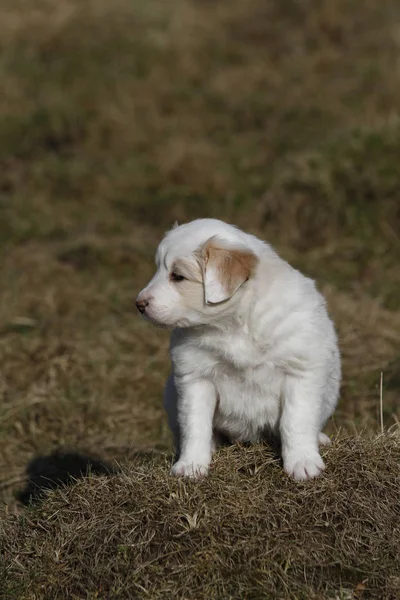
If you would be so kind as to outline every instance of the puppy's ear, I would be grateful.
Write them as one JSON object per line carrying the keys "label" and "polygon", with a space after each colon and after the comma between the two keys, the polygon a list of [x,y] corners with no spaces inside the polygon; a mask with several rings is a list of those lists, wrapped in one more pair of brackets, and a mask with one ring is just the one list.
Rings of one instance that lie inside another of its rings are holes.
{"label": "puppy's ear", "polygon": [[240,287],[250,278],[254,271],[258,260],[255,254],[249,249],[243,246],[235,245],[215,236],[209,239],[200,251],[203,273],[205,293],[205,300],[206,304],[214,304],[222,302],[231,298]]}
{"label": "puppy's ear", "polygon": [[176,220],[173,225],[172,228],[173,229],[177,228],[179,225],[178,221]]}

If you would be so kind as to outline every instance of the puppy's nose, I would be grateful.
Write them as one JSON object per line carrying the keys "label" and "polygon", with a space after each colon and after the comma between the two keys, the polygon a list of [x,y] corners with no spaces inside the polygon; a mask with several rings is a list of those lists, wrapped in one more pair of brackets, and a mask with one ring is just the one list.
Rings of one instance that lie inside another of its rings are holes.
{"label": "puppy's nose", "polygon": [[147,300],[143,299],[142,300],[138,300],[136,301],[136,305],[139,311],[143,314],[145,311],[149,303]]}

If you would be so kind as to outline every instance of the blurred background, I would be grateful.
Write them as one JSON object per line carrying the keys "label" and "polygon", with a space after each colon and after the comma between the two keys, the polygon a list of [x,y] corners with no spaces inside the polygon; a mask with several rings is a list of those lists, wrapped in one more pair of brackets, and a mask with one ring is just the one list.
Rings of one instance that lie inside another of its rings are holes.
{"label": "blurred background", "polygon": [[162,407],[162,387],[169,369],[168,335],[140,319],[133,304],[136,296],[153,272],[153,255],[162,234],[175,222],[210,216],[230,221],[272,243],[284,258],[316,280],[327,298],[339,332],[344,371],[341,404],[327,430],[379,429],[380,376],[383,371],[384,427],[396,426],[400,415],[400,10],[399,0],[151,0],[4,0],[0,20],[0,251],[0,492],[7,502],[20,484],[28,462],[62,448],[97,454],[106,460],[127,460],[137,449],[169,448],[170,439]]}

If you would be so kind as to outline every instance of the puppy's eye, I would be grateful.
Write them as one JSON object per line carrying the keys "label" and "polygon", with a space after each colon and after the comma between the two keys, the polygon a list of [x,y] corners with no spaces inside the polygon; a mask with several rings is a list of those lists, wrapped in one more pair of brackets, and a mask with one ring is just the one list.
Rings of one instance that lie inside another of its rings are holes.
{"label": "puppy's eye", "polygon": [[170,279],[175,282],[179,282],[184,280],[185,278],[185,277],[177,273],[173,272],[170,275]]}

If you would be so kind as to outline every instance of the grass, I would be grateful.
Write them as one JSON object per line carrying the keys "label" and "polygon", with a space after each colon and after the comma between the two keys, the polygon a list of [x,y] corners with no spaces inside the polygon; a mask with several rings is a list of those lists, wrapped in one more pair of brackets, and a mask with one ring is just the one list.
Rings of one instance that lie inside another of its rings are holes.
{"label": "grass", "polygon": [[199,482],[182,481],[168,476],[169,462],[165,456],[138,458],[116,475],[79,479],[75,485],[49,493],[40,505],[19,517],[10,517],[0,528],[0,547],[2,551],[3,591],[22,600],[34,598],[167,598],[288,598],[293,599],[348,598],[396,598],[399,590],[400,532],[398,525],[398,502],[400,451],[398,432],[369,438],[365,436],[337,439],[326,453],[327,475],[313,483],[297,484],[287,478],[269,450],[261,445],[249,448],[233,447],[221,451],[214,464],[210,477]]}
{"label": "grass", "polygon": [[[26,520],[31,509],[22,509],[15,497],[24,491],[27,477],[44,484],[40,471],[53,473],[60,453],[78,453],[78,465],[121,464],[124,472],[115,479],[90,479],[78,483],[99,498],[111,494],[97,509],[101,512],[119,505],[118,496],[139,451],[169,452],[170,438],[160,400],[168,368],[168,336],[137,318],[134,299],[153,272],[153,254],[160,238],[171,223],[209,215],[228,220],[270,241],[286,259],[315,279],[326,296],[339,333],[344,376],[340,403],[329,431],[379,431],[380,372],[384,372],[383,415],[386,429],[399,420],[400,366],[400,180],[398,160],[400,149],[398,47],[399,3],[352,0],[295,2],[267,0],[201,2],[194,0],[135,1],[39,0],[3,4],[0,28],[0,235],[2,254],[0,273],[0,492],[4,507],[4,526],[16,545],[6,550],[9,562],[37,535]],[[168,486],[164,458],[158,458],[151,485]],[[312,584],[295,567],[298,596],[310,597]],[[59,502],[62,494],[71,494],[71,501],[80,503],[72,490],[51,492],[47,502]],[[28,593],[29,577],[24,570],[22,593]],[[120,481],[118,491],[110,492],[111,481]],[[206,493],[208,483],[201,483],[199,494]],[[35,598],[47,597],[35,587]],[[222,477],[229,488],[230,473]],[[288,484],[277,478],[276,487]]]}

